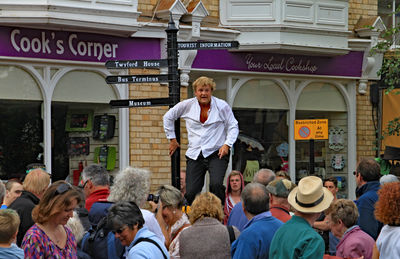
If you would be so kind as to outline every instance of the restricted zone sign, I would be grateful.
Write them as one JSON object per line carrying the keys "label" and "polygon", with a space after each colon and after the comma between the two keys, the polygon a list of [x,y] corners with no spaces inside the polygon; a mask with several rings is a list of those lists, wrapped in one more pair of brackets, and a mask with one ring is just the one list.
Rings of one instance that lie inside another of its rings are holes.
{"label": "restricted zone sign", "polygon": [[294,136],[295,140],[300,140],[321,139],[328,139],[328,119],[313,119],[311,120],[295,120],[294,123]]}

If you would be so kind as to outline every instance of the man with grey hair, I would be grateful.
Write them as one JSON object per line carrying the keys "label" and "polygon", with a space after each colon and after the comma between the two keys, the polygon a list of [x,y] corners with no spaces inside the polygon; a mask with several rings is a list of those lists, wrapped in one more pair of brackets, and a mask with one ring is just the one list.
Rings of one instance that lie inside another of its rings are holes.
{"label": "man with grey hair", "polygon": [[282,222],[272,216],[269,210],[269,195],[265,186],[258,183],[249,183],[244,189],[241,194],[243,210],[249,221],[245,226],[238,239],[232,244],[231,251],[232,258],[268,258],[269,254],[269,248],[274,234],[283,224]]}
{"label": "man with grey hair", "polygon": [[83,170],[82,174],[82,178],[81,185],[84,191],[86,198],[85,208],[89,211],[94,203],[98,201],[106,201],[110,193],[109,186],[110,185],[109,180],[109,175],[106,169],[100,165],[94,164],[88,166]]}
{"label": "man with grey hair", "polygon": [[[227,224],[228,225],[238,227],[239,231],[243,231],[245,225],[247,224],[248,220],[242,209],[242,202],[238,202],[233,208],[229,216]],[[266,186],[275,179],[275,174],[272,170],[263,168],[265,169],[261,169],[254,175],[253,180],[253,182],[262,184],[262,185]]]}
{"label": "man with grey hair", "polygon": [[[2,204],[6,193],[6,189],[2,181],[0,179],[0,204]],[[3,209],[3,206],[0,208]],[[7,208],[6,206],[4,209]]]}

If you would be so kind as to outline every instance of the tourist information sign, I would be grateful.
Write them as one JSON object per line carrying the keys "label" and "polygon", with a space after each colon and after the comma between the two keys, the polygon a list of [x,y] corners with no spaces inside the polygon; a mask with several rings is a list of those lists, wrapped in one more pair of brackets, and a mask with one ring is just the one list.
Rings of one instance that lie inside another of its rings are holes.
{"label": "tourist information sign", "polygon": [[238,48],[239,46],[239,42],[237,41],[231,41],[223,42],[219,41],[213,42],[204,42],[198,41],[200,42],[178,42],[178,50],[189,50],[208,49],[221,49]]}

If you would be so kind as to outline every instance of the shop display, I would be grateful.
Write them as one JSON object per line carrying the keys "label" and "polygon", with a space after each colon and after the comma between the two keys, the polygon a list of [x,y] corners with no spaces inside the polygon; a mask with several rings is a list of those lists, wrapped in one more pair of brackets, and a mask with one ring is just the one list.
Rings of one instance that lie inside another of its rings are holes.
{"label": "shop display", "polygon": [[105,141],[114,137],[116,118],[115,116],[111,115],[103,114],[105,115],[98,115],[94,117],[93,134],[93,139],[98,139],[104,141]]}
{"label": "shop display", "polygon": [[339,170],[337,171],[343,170],[343,169],[345,166],[345,159],[343,155],[333,155],[331,161],[331,165],[334,170]]}
{"label": "shop display", "polygon": [[115,168],[116,160],[116,148],[111,146],[103,145],[103,146],[95,148],[94,151],[94,162],[100,164],[104,167],[109,171],[113,170]]}
{"label": "shop display", "polygon": [[89,110],[69,110],[67,113],[65,130],[70,132],[91,131],[92,129],[93,111]]}
{"label": "shop display", "polygon": [[336,127],[334,127],[329,129],[329,148],[337,152],[344,148],[344,131],[342,128]]}
{"label": "shop display", "polygon": [[89,155],[90,148],[89,141],[89,137],[69,137],[68,140],[67,147],[68,145],[68,155],[71,156],[85,155]]}

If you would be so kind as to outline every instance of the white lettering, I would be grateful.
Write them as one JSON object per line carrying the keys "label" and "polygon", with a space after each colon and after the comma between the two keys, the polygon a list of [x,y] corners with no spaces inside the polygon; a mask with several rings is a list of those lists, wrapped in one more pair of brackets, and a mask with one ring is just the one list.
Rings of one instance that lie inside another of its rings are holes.
{"label": "white lettering", "polygon": [[116,49],[118,48],[118,44],[112,44],[112,54],[113,52],[112,57],[115,58],[116,56]]}
{"label": "white lettering", "polygon": [[42,32],[42,53],[46,53],[50,54],[51,52],[49,44],[49,39],[46,39],[45,32]]}
{"label": "white lettering", "polygon": [[41,48],[41,44],[39,39],[38,38],[34,38],[33,40],[32,38],[32,43],[31,45],[33,52],[38,53],[40,52]]}
{"label": "white lettering", "polygon": [[22,37],[21,42],[21,49],[25,52],[29,52],[30,48],[30,42],[28,38],[24,37]]}
{"label": "white lettering", "polygon": [[77,35],[75,34],[71,34],[69,37],[68,44],[69,48],[72,53],[72,54],[76,56],[77,54],[77,52],[74,47],[73,44],[74,39],[78,38],[77,37]]}
{"label": "white lettering", "polygon": [[85,56],[87,53],[87,48],[85,42],[81,42],[83,41],[79,42],[77,46],[78,46],[78,52],[80,56]]}
{"label": "white lettering", "polygon": [[89,56],[93,55],[91,54],[92,52],[92,48],[94,44],[93,42],[88,42],[88,56]]}
{"label": "white lettering", "polygon": [[108,58],[112,57],[111,56],[111,49],[112,51],[111,47],[111,44],[107,43],[105,44],[104,45],[104,55]]}
{"label": "white lettering", "polygon": [[[94,55],[98,57],[96,58],[99,60],[101,60],[103,49],[102,44],[100,43],[94,43]],[[98,52],[96,51],[99,50]]]}
{"label": "white lettering", "polygon": [[311,60],[296,59],[295,57],[291,57],[287,58],[283,57],[280,60],[273,56],[269,57],[269,59],[260,61],[255,61],[253,54],[248,54],[245,59],[246,59],[246,65],[249,70],[258,70],[275,71],[300,72],[309,72],[313,73],[318,70],[318,65],[311,65]]}
{"label": "white lettering", "polygon": [[15,50],[19,52],[20,50],[19,46],[18,45],[15,40],[15,36],[19,34],[20,34],[20,30],[16,29],[12,31],[11,34],[11,40],[12,46],[13,46]]}
{"label": "white lettering", "polygon": [[57,40],[56,43],[57,48],[56,53],[60,55],[64,53],[64,49],[63,42],[62,40]]}

